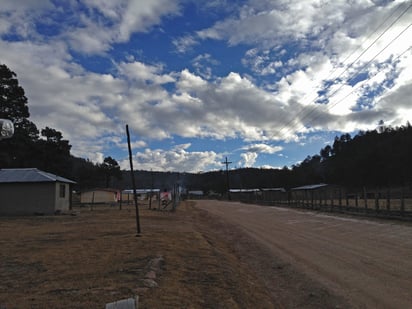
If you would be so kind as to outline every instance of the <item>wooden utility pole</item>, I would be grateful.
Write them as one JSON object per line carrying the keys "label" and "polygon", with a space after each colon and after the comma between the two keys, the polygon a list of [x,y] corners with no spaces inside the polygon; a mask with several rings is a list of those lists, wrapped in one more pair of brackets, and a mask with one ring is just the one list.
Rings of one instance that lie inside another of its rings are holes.
{"label": "wooden utility pole", "polygon": [[140,222],[138,206],[136,188],[134,175],[133,164],[131,146],[130,141],[130,137],[128,125],[126,124],[127,141],[128,143],[129,158],[131,173],[131,177],[133,189],[134,202],[135,206],[136,214],[136,224],[137,232],[136,236],[141,236]]}
{"label": "wooden utility pole", "polygon": [[229,178],[228,165],[232,163],[227,160],[227,157],[225,157],[225,161],[221,163],[226,165],[226,178],[227,192],[228,200],[231,200],[230,191]]}
{"label": "wooden utility pole", "polygon": [[151,187],[150,191],[149,204],[149,209],[151,209],[152,203],[153,187],[153,172],[151,169]]}

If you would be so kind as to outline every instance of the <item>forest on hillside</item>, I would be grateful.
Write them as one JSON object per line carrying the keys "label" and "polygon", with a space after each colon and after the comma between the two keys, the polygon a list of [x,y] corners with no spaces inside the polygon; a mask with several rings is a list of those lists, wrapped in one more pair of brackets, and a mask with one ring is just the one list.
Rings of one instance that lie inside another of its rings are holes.
{"label": "forest on hillside", "polygon": [[[332,145],[327,145],[316,154],[307,156],[301,163],[281,169],[244,168],[229,170],[229,183],[231,188],[275,188],[279,187],[290,188],[306,184],[325,183],[341,185],[354,188],[366,186],[382,187],[412,185],[412,128],[409,122],[399,127],[381,126],[376,130],[360,132],[353,136],[346,134],[336,137]],[[70,153],[71,147],[70,142],[64,138],[61,132],[49,127],[39,130],[34,123],[29,120],[30,114],[24,90],[19,84],[16,75],[5,65],[0,64],[0,117],[12,120],[15,127],[15,135],[10,139],[0,141],[0,168],[16,168],[33,167],[77,181],[76,190],[98,187],[113,187],[124,189],[131,187],[130,172],[122,171],[114,158],[106,157],[102,163],[93,163],[87,159],[75,157]],[[222,193],[227,190],[226,170],[219,170],[199,174],[172,172],[135,171],[136,184],[140,188],[150,188],[169,189],[176,184],[191,190]]]}
{"label": "forest on hillside", "polygon": [[[365,187],[388,187],[412,185],[412,127],[408,122],[406,125],[395,128],[389,127],[371,131],[361,132],[352,137],[348,133],[335,138],[333,143],[320,150],[319,154],[308,156],[301,163],[288,168],[276,169],[244,168],[229,170],[229,182],[230,188],[244,189],[251,188],[291,188],[303,185],[322,183],[334,184],[354,189]],[[227,187],[226,171],[222,170],[198,174],[169,172],[165,173],[142,171],[136,172],[136,178],[140,187],[150,188],[151,187],[163,189],[173,184],[177,184],[189,190],[201,190],[205,192],[212,191],[219,193],[225,192]],[[117,184],[123,188],[128,182],[130,176],[123,172],[123,180]]]}

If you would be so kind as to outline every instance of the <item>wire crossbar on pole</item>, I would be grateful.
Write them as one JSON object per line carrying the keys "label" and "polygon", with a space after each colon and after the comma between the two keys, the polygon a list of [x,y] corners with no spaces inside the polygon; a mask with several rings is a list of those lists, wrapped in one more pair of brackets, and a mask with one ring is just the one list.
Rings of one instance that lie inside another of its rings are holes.
{"label": "wire crossbar on pole", "polygon": [[229,176],[228,165],[232,163],[228,161],[227,157],[226,157],[224,162],[221,163],[226,165],[226,178],[227,192],[228,200],[231,200],[230,191]]}

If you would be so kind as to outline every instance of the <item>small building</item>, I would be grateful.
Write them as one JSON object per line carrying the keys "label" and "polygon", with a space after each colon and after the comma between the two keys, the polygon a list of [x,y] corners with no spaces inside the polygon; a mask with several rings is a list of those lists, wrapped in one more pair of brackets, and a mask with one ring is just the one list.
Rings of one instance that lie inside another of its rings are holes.
{"label": "small building", "polygon": [[116,189],[108,188],[97,188],[93,189],[80,192],[80,203],[83,204],[96,204],[115,203],[119,201],[120,197],[120,190]]}
{"label": "small building", "polygon": [[34,168],[23,168],[19,169],[0,169],[0,215],[48,215],[68,211],[71,207],[71,185],[75,184],[74,181]]}
{"label": "small building", "polygon": [[319,205],[325,204],[327,200],[333,200],[335,199],[340,200],[342,196],[343,192],[342,188],[336,185],[322,183],[309,185],[292,188],[290,192],[290,201],[299,204],[309,205],[312,207]]}
{"label": "small building", "polygon": [[231,199],[238,200],[254,200],[258,199],[261,195],[261,193],[260,189],[254,188],[256,189],[251,188],[253,189],[231,189],[229,190]]}
{"label": "small building", "polygon": [[204,196],[204,194],[203,190],[189,190],[188,189],[187,194],[188,199],[202,199]]}
{"label": "small building", "polygon": [[[157,199],[160,192],[160,189],[136,189],[136,191],[137,199],[142,201],[150,199],[155,200]],[[134,192],[133,189],[127,189],[122,191],[122,201],[133,201],[134,197],[133,196]]]}
{"label": "small building", "polygon": [[324,193],[328,188],[328,184],[321,183],[319,184],[314,184],[297,187],[291,189],[291,191],[292,199],[297,200],[306,200],[315,198]]}
{"label": "small building", "polygon": [[262,193],[262,200],[267,201],[287,201],[288,197],[288,195],[285,189],[280,187],[281,188],[263,188],[261,189]]}

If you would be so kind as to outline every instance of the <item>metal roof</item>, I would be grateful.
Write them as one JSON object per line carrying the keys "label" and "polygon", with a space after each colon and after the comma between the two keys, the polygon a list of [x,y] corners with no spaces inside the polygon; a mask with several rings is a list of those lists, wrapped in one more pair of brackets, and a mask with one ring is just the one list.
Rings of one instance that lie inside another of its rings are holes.
{"label": "metal roof", "polygon": [[299,187],[294,188],[291,190],[313,190],[327,186],[329,185],[327,184],[321,183],[319,184],[307,185]]}
{"label": "metal roof", "polygon": [[100,191],[116,193],[120,192],[120,190],[119,189],[111,188],[93,188],[91,189],[87,189],[83,191],[81,191],[81,193],[85,193],[92,192]]}
{"label": "metal roof", "polygon": [[229,191],[232,193],[247,193],[258,192],[261,190],[259,189],[230,189]]}
{"label": "metal roof", "polygon": [[195,195],[204,195],[204,192],[201,190],[190,190],[189,189],[188,194]]}
{"label": "metal roof", "polygon": [[[138,194],[154,192],[155,193],[160,192],[160,189],[136,189],[136,193]],[[132,194],[134,193],[133,189],[126,189],[122,191],[122,193],[127,194]]]}
{"label": "metal roof", "polygon": [[0,169],[0,183],[27,183],[50,182],[55,182],[72,183],[76,183],[73,181],[65,178],[46,172],[40,170],[36,168],[21,168],[19,169]]}
{"label": "metal roof", "polygon": [[285,192],[287,191],[283,188],[260,188],[262,189],[257,188],[253,188],[251,189],[230,189],[230,192],[235,193],[249,193],[263,191],[276,191]]}
{"label": "metal roof", "polygon": [[263,188],[260,190],[265,191],[276,191],[285,192],[287,191],[283,188]]}

